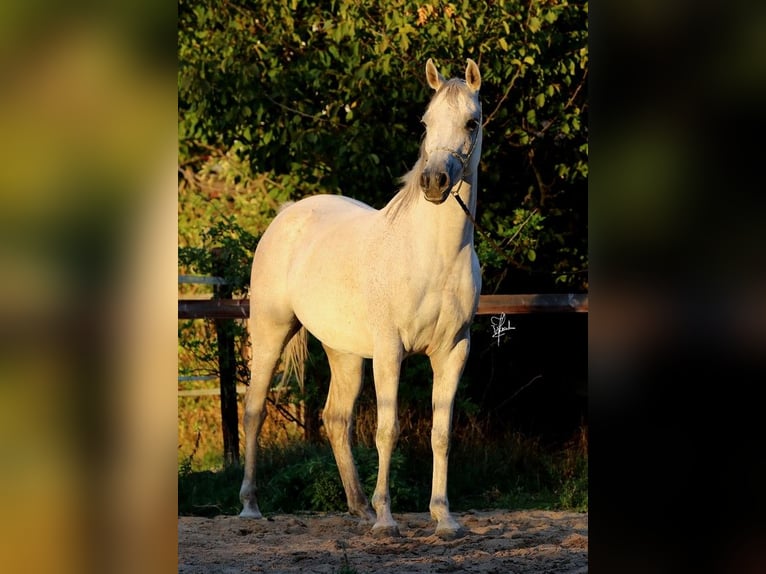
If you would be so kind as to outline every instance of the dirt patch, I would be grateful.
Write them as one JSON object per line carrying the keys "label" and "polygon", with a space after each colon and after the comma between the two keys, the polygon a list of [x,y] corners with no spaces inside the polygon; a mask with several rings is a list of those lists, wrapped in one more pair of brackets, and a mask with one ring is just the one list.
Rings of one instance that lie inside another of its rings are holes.
{"label": "dirt patch", "polygon": [[201,517],[178,517],[178,572],[184,574],[294,573],[379,572],[404,573],[436,572],[517,573],[586,573],[588,568],[588,516],[580,513],[543,511],[470,511],[453,514],[466,530],[466,536],[446,542],[434,536],[434,525],[428,513],[395,513],[402,537],[378,539],[369,534],[369,526],[346,514],[319,513],[275,516],[262,520],[246,520],[235,516]]}

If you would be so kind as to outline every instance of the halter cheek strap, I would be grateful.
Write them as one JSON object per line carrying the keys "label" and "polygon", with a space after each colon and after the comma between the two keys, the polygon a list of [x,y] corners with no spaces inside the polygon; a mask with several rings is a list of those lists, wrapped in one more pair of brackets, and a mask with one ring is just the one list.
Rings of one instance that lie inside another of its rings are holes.
{"label": "halter cheek strap", "polygon": [[468,152],[464,154],[461,153],[456,150],[444,147],[439,147],[433,148],[430,152],[426,150],[426,157],[435,151],[445,151],[458,160],[461,165],[464,175],[470,175],[467,169],[468,165],[476,147],[482,124],[482,116],[480,115],[477,128],[474,132]]}

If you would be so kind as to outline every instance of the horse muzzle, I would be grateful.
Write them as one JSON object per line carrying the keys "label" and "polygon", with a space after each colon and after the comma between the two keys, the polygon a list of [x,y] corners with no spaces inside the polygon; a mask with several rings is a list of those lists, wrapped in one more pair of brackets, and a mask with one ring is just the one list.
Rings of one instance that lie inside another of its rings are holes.
{"label": "horse muzzle", "polygon": [[446,172],[424,172],[420,178],[420,184],[426,200],[437,205],[442,203],[447,199],[449,192],[452,187],[452,183],[449,176]]}

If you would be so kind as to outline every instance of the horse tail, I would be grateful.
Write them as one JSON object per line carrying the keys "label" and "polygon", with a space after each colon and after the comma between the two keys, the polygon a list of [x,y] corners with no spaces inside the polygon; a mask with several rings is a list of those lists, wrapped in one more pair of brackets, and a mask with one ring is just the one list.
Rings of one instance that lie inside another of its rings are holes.
{"label": "horse tail", "polygon": [[308,339],[305,327],[301,327],[288,342],[283,352],[282,358],[284,366],[282,380],[282,386],[287,384],[291,377],[295,377],[297,381],[302,394],[305,392],[305,363],[308,357]]}

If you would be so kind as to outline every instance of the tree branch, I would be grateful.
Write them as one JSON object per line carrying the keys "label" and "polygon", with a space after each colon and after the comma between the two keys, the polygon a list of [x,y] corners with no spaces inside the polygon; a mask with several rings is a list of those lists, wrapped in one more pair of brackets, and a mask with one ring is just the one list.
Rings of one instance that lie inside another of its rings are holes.
{"label": "tree branch", "polygon": [[521,67],[519,67],[510,82],[496,106],[494,110],[487,116],[483,124],[483,127],[486,127],[497,113],[504,102],[507,98],[517,79],[521,71]]}

